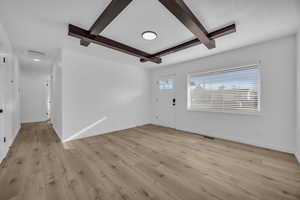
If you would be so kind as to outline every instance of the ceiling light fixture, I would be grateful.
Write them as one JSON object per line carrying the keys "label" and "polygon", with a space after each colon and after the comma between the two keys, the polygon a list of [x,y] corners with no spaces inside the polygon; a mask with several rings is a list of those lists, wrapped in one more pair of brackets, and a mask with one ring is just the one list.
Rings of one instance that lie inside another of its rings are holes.
{"label": "ceiling light fixture", "polygon": [[157,33],[156,33],[152,31],[146,31],[142,33],[142,38],[146,40],[153,40],[157,38]]}
{"label": "ceiling light fixture", "polygon": [[34,59],[33,60],[33,61],[38,62],[42,61],[41,60],[36,58]]}

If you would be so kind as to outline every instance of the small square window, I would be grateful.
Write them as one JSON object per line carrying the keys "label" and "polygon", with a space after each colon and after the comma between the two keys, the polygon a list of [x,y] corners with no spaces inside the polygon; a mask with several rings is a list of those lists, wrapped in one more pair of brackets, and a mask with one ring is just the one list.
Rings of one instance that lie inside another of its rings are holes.
{"label": "small square window", "polygon": [[173,89],[173,80],[160,80],[159,82],[159,86],[160,90],[169,90]]}

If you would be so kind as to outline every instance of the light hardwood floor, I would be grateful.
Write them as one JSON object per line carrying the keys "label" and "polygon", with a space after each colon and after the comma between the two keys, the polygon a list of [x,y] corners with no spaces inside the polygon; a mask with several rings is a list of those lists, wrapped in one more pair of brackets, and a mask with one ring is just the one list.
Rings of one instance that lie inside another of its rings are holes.
{"label": "light hardwood floor", "polygon": [[36,123],[24,125],[12,147],[9,154],[0,167],[0,200],[132,200],[203,200],[207,199],[216,200],[277,200],[300,199],[300,168],[295,159],[292,155],[222,140],[210,140],[198,135],[152,125],[140,127],[74,141],[65,144],[61,143],[48,123]]}

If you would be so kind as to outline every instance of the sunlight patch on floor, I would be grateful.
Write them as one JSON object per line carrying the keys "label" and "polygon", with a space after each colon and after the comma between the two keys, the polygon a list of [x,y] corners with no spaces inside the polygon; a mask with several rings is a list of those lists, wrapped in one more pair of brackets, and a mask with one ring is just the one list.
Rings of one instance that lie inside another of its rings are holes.
{"label": "sunlight patch on floor", "polygon": [[108,118],[106,116],[104,117],[99,120],[98,120],[90,125],[84,128],[78,132],[71,136],[63,140],[63,143],[73,140],[77,138],[83,134],[87,131],[94,127],[103,122]]}

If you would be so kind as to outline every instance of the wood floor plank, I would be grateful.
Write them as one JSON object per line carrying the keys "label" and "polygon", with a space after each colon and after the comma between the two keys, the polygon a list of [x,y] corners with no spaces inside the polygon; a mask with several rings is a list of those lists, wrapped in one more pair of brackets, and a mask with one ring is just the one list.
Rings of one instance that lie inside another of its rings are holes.
{"label": "wood floor plank", "polygon": [[[230,185],[224,186],[224,180],[219,181],[223,183],[223,185],[219,185],[218,180],[211,179],[212,174],[204,173],[186,164],[185,159],[183,163],[173,158],[178,156],[173,152],[167,156],[167,154],[163,155],[159,155],[160,152],[155,151],[155,150],[151,148],[147,150],[143,149],[136,149],[137,152],[141,152],[141,156],[142,155],[146,156],[141,159],[145,162],[150,159],[153,163],[156,159],[158,166],[166,171],[168,171],[167,174],[171,174],[180,178],[181,182],[185,181],[188,182],[184,185],[192,185],[188,187],[192,187],[197,186],[197,188],[203,188],[207,194],[211,195],[216,193],[221,197],[226,197],[231,199],[235,199],[232,197],[230,191],[234,188]],[[242,199],[244,191],[238,191],[235,186],[235,197],[238,199]],[[150,140],[147,140],[147,143],[151,144]],[[160,176],[166,176],[163,172]],[[214,177],[220,177],[220,174],[216,174],[218,175]],[[156,144],[152,144],[156,149]],[[128,143],[125,145],[130,146],[130,144]],[[224,187],[226,190],[221,191]],[[152,156],[151,152],[155,152]],[[183,178],[180,174],[184,174]],[[122,144],[118,144],[119,147]],[[154,168],[156,166],[152,164]],[[151,165],[150,163],[147,165]],[[117,140],[117,138],[114,139]],[[142,147],[145,148],[145,146]]]}
{"label": "wood floor plank", "polygon": [[300,200],[300,166],[293,155],[219,139],[211,140],[199,135],[153,125],[148,125],[64,143],[60,141],[50,124],[46,122],[25,124],[18,135],[7,156],[0,166],[0,200],[138,200],[228,200]]}
{"label": "wood floor plank", "polygon": [[[268,174],[264,175],[262,172],[266,173],[267,171],[262,170],[266,166],[260,165],[258,169],[256,168],[257,163],[249,163],[252,165],[244,165],[239,158],[238,160],[231,159],[231,157],[225,156],[223,157],[221,152],[218,154],[214,154],[210,151],[202,152],[206,154],[196,154],[192,151],[189,151],[189,155],[181,159],[186,159],[186,163],[194,162],[193,166],[197,165],[201,168],[201,172],[205,172],[205,166],[207,163],[211,165],[207,167],[207,174],[209,174],[209,177],[213,177],[214,173],[214,168],[221,172],[229,173],[230,177],[228,178],[234,178],[236,173],[241,172],[239,176],[250,177],[252,179],[242,179],[247,182],[247,189],[251,184],[258,189],[253,190],[257,192],[263,187],[262,195],[266,193],[269,189],[271,194],[282,196],[287,199],[291,194],[287,194],[285,189],[289,189],[293,194],[295,196],[299,196],[299,188],[287,181],[284,179],[293,177],[293,174],[290,174],[290,177],[285,177],[281,179],[275,179],[276,175],[282,175],[286,173],[279,171],[269,170],[273,174],[268,176]],[[165,149],[165,153],[167,153],[168,149],[171,149],[170,154],[175,156],[180,154],[175,152],[178,148],[179,152],[182,145],[173,146],[173,142],[168,144],[168,148],[166,148],[163,141],[159,149]],[[149,145],[149,147],[155,147],[155,144],[159,144],[162,139],[155,141],[155,143],[151,143],[151,139],[147,138],[144,143],[146,146]],[[206,160],[201,159],[198,155],[209,155],[211,154],[215,156],[210,158],[212,159]],[[238,180],[241,186],[242,183],[238,175],[235,180]],[[225,183],[226,177],[223,176],[221,182]],[[196,156],[188,160],[187,159],[192,155]],[[299,180],[296,175],[294,182]],[[197,167],[192,170],[197,172]],[[214,177],[220,177],[220,173]],[[275,187],[279,190],[274,190]],[[200,160],[201,162],[196,163]],[[226,169],[226,171],[223,170]]]}
{"label": "wood floor plank", "polygon": [[23,132],[23,134],[18,138],[24,141],[19,143],[18,148],[14,153],[9,154],[10,157],[6,160],[6,166],[2,170],[4,169],[3,173],[1,173],[0,181],[1,191],[0,195],[0,199],[21,199],[22,192],[26,183],[25,179],[27,176],[26,172],[27,172],[30,166],[31,160],[32,158],[31,153],[33,148],[31,144],[31,138],[34,142],[34,132]]}

